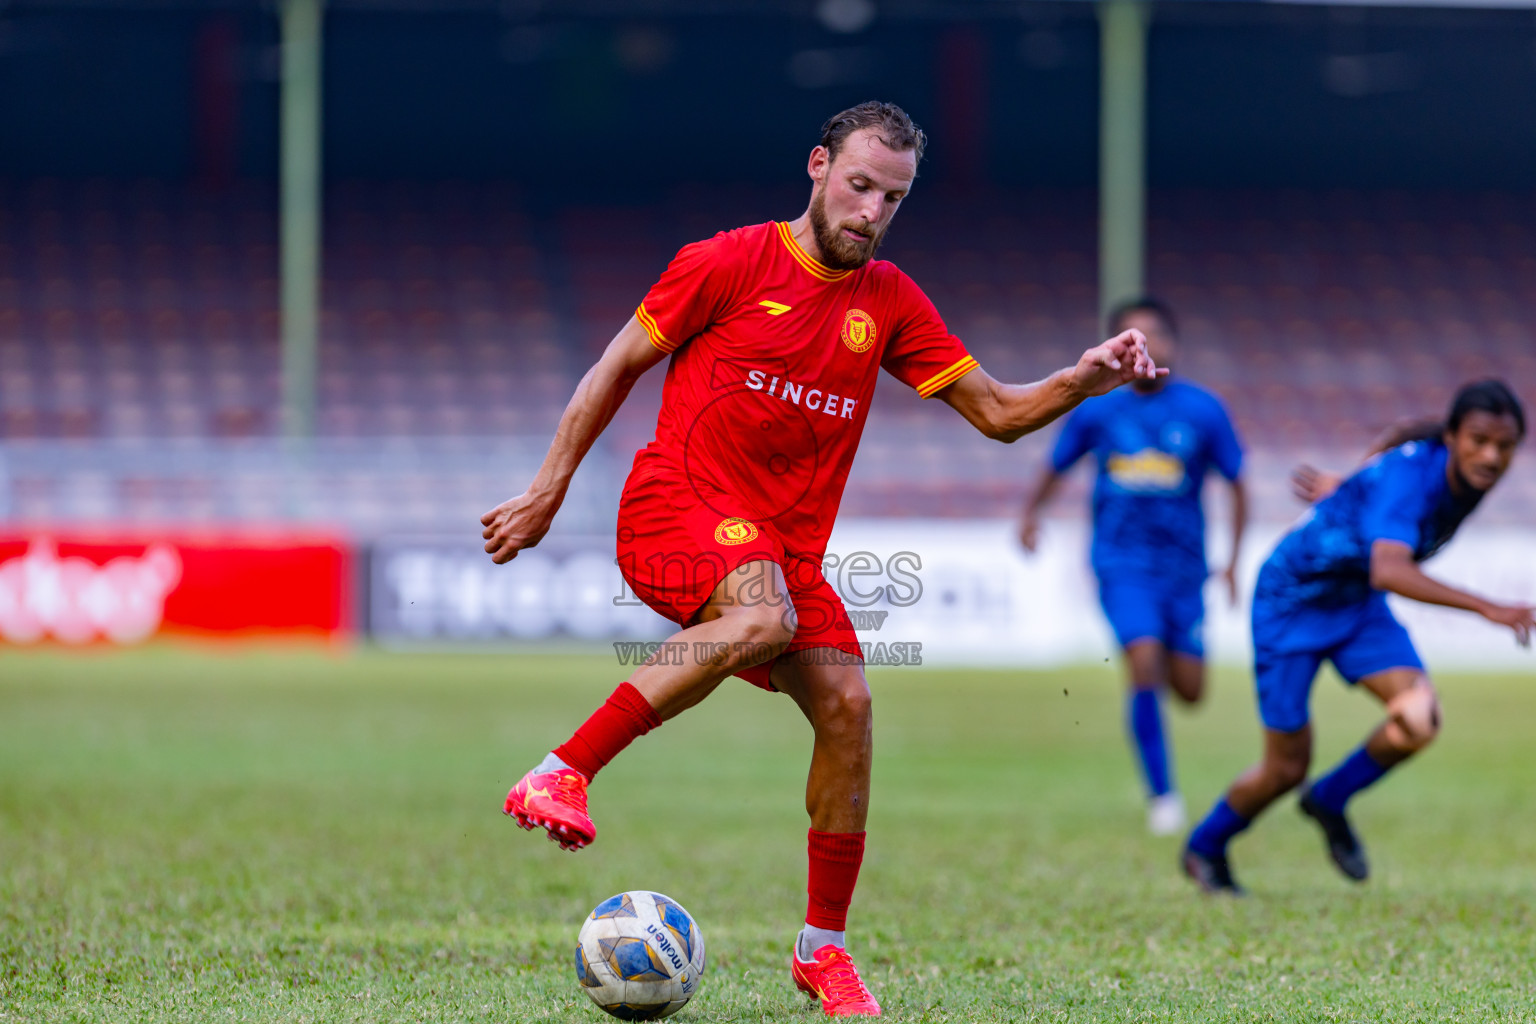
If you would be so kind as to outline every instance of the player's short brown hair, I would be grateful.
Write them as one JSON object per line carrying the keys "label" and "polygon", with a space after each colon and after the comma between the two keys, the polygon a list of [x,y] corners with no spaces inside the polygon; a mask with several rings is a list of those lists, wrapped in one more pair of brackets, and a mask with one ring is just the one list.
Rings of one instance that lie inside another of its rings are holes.
{"label": "player's short brown hair", "polygon": [[926,143],[926,135],[901,108],[889,102],[868,101],[837,113],[823,124],[820,144],[828,150],[830,162],[835,160],[844,141],[854,132],[863,129],[874,129],[879,140],[890,149],[897,151],[914,150],[917,161],[921,161]]}
{"label": "player's short brown hair", "polygon": [[1114,307],[1109,314],[1106,321],[1109,334],[1119,334],[1123,329],[1123,322],[1131,314],[1140,312],[1149,314],[1157,318],[1170,336],[1177,338],[1179,334],[1177,318],[1168,304],[1152,296],[1144,295],[1123,301]]}

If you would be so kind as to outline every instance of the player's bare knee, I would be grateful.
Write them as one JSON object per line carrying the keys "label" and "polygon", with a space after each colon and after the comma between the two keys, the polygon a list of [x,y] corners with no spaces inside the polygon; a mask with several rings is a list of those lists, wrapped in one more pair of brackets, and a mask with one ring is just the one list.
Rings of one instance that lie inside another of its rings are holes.
{"label": "player's bare knee", "polygon": [[1271,762],[1268,766],[1268,774],[1274,788],[1281,793],[1287,792],[1297,787],[1305,780],[1309,765],[1308,759],[1288,757]]}
{"label": "player's bare knee", "polygon": [[867,685],[859,677],[855,683],[851,683],[839,690],[836,698],[839,717],[849,725],[860,728],[867,728],[872,720],[872,697]]}
{"label": "player's bare knee", "polygon": [[1416,752],[1428,746],[1438,735],[1441,725],[1441,711],[1434,688],[1426,681],[1394,696],[1388,703],[1389,718],[1386,729],[1386,738],[1396,747],[1406,752]]}
{"label": "player's bare knee", "polygon": [[1197,678],[1179,680],[1170,686],[1170,691],[1183,703],[1192,706],[1198,705],[1203,701],[1205,694],[1204,678],[1202,676]]}
{"label": "player's bare knee", "polygon": [[1169,676],[1169,691],[1184,703],[1191,705],[1200,704],[1205,694],[1205,672],[1203,660],[1186,655],[1170,655]]}
{"label": "player's bare knee", "polygon": [[819,732],[852,738],[867,735],[872,723],[872,698],[868,687],[861,674],[856,674],[841,680],[839,684],[823,693],[817,703],[816,726]]}

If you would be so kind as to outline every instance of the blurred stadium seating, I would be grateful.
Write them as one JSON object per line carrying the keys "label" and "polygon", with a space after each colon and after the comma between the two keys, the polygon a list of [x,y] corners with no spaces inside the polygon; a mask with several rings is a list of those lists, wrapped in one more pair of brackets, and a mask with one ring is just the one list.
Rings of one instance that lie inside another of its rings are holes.
{"label": "blurred stadium seating", "polygon": [[[0,399],[5,514],[21,520],[325,520],[368,534],[404,529],[458,529],[531,476],[574,385],[679,244],[731,225],[800,211],[800,189],[686,189],[637,207],[549,207],[505,184],[334,184],[327,195],[325,289],[318,442],[297,450],[277,440],[279,388],[275,191],[267,184],[205,193],[153,183],[40,181],[0,185]],[[1536,307],[1536,195],[1204,190],[1152,195],[1148,279],[1184,316],[1182,368],[1226,397],[1252,450],[1259,516],[1289,518],[1284,472],[1297,457],[1346,466],[1374,432],[1400,415],[1438,413],[1459,381],[1486,374],[1536,381],[1536,333],[1522,311]],[[945,191],[920,191],[900,215],[884,253],[910,272],[994,376],[1029,380],[1067,363],[1096,337],[1095,203],[1091,191]],[[1046,439],[1004,447],[985,442],[949,412],[884,379],[843,509],[855,515],[1011,516]],[[658,372],[637,391],[583,471],[565,525],[600,530],[609,519],[630,454],[649,437],[662,379]],[[1490,503],[1490,518],[1507,520],[1536,497],[1536,472],[1524,466]]]}

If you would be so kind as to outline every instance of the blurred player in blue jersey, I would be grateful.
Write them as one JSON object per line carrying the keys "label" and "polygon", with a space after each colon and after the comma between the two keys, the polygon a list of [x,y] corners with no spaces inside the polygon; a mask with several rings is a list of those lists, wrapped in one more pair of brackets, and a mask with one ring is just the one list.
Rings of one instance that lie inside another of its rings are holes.
{"label": "blurred player in blue jersey", "polygon": [[[1052,455],[1026,502],[1021,533],[1023,547],[1034,552],[1038,541],[1040,511],[1065,474],[1082,456],[1093,452],[1099,467],[1092,503],[1093,527],[1091,563],[1098,580],[1102,607],[1124,652],[1129,678],[1127,724],[1149,794],[1148,825],[1153,834],[1174,834],[1184,827],[1184,805],[1175,788],[1160,698],[1165,688],[1187,703],[1199,702],[1204,692],[1203,586],[1207,577],[1201,486],[1212,467],[1232,486],[1233,536],[1231,559],[1221,575],[1230,600],[1237,601],[1236,563],[1246,518],[1246,500],[1241,480],[1242,448],[1225,408],[1214,395],[1176,375],[1147,382],[1083,403],[1066,421]],[[1116,308],[1109,321],[1116,331],[1133,327],[1143,332],[1158,366],[1175,366],[1176,322],[1170,308],[1155,300],[1143,297]]]}
{"label": "blurred player in blue jersey", "polygon": [[1228,862],[1227,844],[1273,801],[1305,780],[1311,759],[1310,690],[1320,664],[1328,659],[1348,683],[1361,685],[1386,706],[1387,718],[1356,751],[1301,792],[1300,810],[1321,828],[1332,861],[1349,878],[1362,882],[1369,874],[1364,850],[1344,814],[1348,800],[1434,740],[1442,722],[1437,696],[1410,639],[1386,604],[1388,591],[1417,601],[1472,611],[1511,630],[1527,646],[1535,624],[1530,606],[1498,604],[1428,578],[1417,565],[1440,550],[1505,472],[1526,429],[1522,406],[1506,384],[1489,380],[1466,385],[1456,395],[1446,421],[1376,455],[1341,484],[1308,470],[1298,474],[1298,491],[1320,500],[1278,545],[1261,570],[1252,608],[1258,709],[1265,729],[1262,761],[1239,778],[1188,838],[1181,865],[1205,891],[1241,894]]}

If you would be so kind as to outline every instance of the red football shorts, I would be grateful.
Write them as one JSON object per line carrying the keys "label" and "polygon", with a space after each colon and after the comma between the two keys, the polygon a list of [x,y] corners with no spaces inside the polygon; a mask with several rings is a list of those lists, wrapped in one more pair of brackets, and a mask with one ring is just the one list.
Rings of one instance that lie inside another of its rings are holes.
{"label": "red football shorts", "polygon": [[[751,601],[755,593],[773,599],[764,586],[747,578],[749,562],[771,562],[781,566],[798,623],[790,645],[780,657],[811,648],[832,648],[863,659],[857,637],[839,596],[825,579],[819,562],[786,554],[782,540],[770,524],[755,522],[744,504],[718,491],[702,498],[682,474],[654,465],[637,465],[627,481],[618,509],[617,552],[621,574],[634,593],[655,611],[683,627],[694,624],[699,611],[728,573],[743,572],[740,600]],[[769,677],[777,659],[735,673],[763,689],[773,690]]]}

